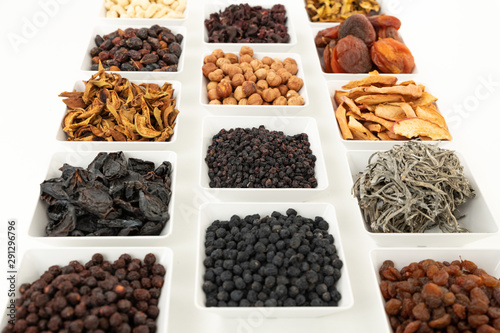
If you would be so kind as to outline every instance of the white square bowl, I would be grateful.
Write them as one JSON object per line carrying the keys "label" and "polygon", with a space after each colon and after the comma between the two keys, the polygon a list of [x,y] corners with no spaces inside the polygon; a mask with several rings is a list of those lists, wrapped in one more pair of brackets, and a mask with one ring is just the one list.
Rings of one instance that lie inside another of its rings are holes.
{"label": "white square bowl", "polygon": [[[202,140],[200,176],[200,186],[206,191],[221,200],[238,201],[304,201],[327,188],[328,184],[327,174],[318,130],[316,121],[312,118],[308,117],[251,117],[241,116],[237,117],[223,116],[208,116],[204,118],[202,132]],[[208,167],[205,161],[207,150],[212,141],[213,136],[217,134],[222,129],[258,127],[263,124],[267,130],[283,131],[285,135],[293,135],[303,133],[307,133],[312,153],[316,156],[315,175],[319,185],[315,188],[287,188],[283,189],[277,188],[211,188],[209,184]]]}
{"label": "white square bowl", "polygon": [[[304,72],[300,55],[295,53],[254,53],[254,58],[261,59],[266,56],[283,60],[290,57],[296,61],[298,70],[296,76],[303,80],[303,86],[298,92],[304,99],[305,105],[287,105],[283,106],[279,105],[237,105],[209,104],[208,94],[206,89],[207,85],[210,81],[205,77],[201,71],[203,64],[203,60],[206,56],[211,54],[211,51],[202,55],[200,66],[201,83],[200,94],[200,104],[215,114],[224,115],[246,115],[244,116],[261,115],[263,116],[267,115],[271,116],[292,115],[297,113],[305,109],[309,106],[309,100],[307,92],[307,84],[304,76]],[[239,56],[239,47],[233,52]],[[234,51],[227,51],[223,49],[225,53]]]}
{"label": "white square bowl", "polygon": [[[158,307],[160,311],[159,315],[156,320],[158,332],[167,332],[170,301],[173,260],[173,253],[169,248],[163,247],[159,248],[141,247],[133,247],[129,248],[117,247],[100,248],[92,247],[69,247],[65,248],[40,248],[27,250],[21,261],[16,278],[16,298],[21,296],[18,290],[20,285],[27,282],[31,283],[38,279],[50,266],[55,265],[63,266],[68,265],[70,261],[77,260],[83,265],[90,260],[93,254],[100,253],[104,256],[104,259],[112,262],[117,259],[121,254],[128,253],[134,258],[143,260],[146,254],[153,253],[156,257],[156,263],[162,264],[166,270],[166,274],[164,278],[164,282],[158,302]],[[5,309],[1,322],[1,327],[5,327],[9,318]]]}
{"label": "white square bowl", "polygon": [[394,248],[390,249],[374,249],[370,252],[370,256],[372,267],[372,290],[376,291],[378,302],[374,304],[374,308],[380,316],[385,316],[386,320],[386,326],[383,332],[393,332],[387,315],[384,309],[385,301],[380,291],[380,284],[381,280],[378,271],[382,264],[386,260],[392,260],[396,269],[400,271],[403,267],[408,265],[413,262],[418,262],[427,259],[431,259],[442,262],[445,261],[451,262],[455,260],[466,260],[473,261],[478,267],[483,269],[489,274],[496,277],[500,276],[500,252],[499,248],[485,249],[441,248]]}
{"label": "white square bowl", "polygon": [[297,44],[297,37],[293,21],[293,15],[294,9],[291,4],[277,0],[255,0],[247,3],[251,6],[261,6],[264,8],[271,9],[273,5],[281,4],[285,7],[287,19],[285,25],[287,29],[290,39],[288,43],[208,43],[208,32],[204,24],[205,20],[209,19],[211,13],[215,13],[222,12],[231,5],[245,4],[247,2],[239,0],[217,0],[215,1],[205,1],[204,4],[203,27],[203,34],[202,41],[205,46],[211,48],[219,48],[224,49],[228,47],[240,49],[239,48],[244,45],[250,46],[257,52],[285,52]]}
{"label": "white square bowl", "polygon": [[[171,234],[173,226],[174,214],[175,190],[177,174],[177,157],[176,153],[167,151],[125,151],[124,154],[127,160],[131,157],[153,162],[157,168],[164,161],[169,161],[172,165],[171,180],[172,180],[171,189],[172,193],[168,207],[168,212],[170,217],[160,235],[150,236],[82,236],[83,237],[71,236],[51,237],[45,236],[45,228],[49,221],[47,214],[47,204],[39,198],[36,204],[31,222],[28,231],[28,236],[47,243],[59,245],[96,246],[114,246],[133,245],[137,246],[155,243],[164,244],[165,239]],[[62,176],[59,169],[65,163],[74,166],[86,168],[99,153],[92,151],[76,151],[74,152],[56,152],[52,157],[46,175],[45,179],[49,179]]]}
{"label": "white square bowl", "polygon": [[183,71],[186,45],[186,37],[187,29],[182,26],[169,26],[168,23],[161,20],[155,23],[148,20],[140,19],[133,19],[139,21],[129,22],[130,23],[125,22],[121,19],[113,19],[118,20],[116,23],[98,24],[93,28],[81,66],[81,71],[89,76],[97,72],[92,70],[91,67],[92,58],[90,52],[92,48],[96,47],[95,40],[96,35],[100,35],[102,37],[115,31],[118,29],[124,30],[128,28],[132,28],[139,29],[144,27],[149,28],[153,25],[156,24],[169,29],[175,34],[179,34],[183,35],[183,41],[180,43],[182,50],[181,56],[179,57],[178,68],[177,72],[165,72],[143,71],[116,71],[121,75],[130,79],[145,79],[154,80],[168,78],[175,76]]}
{"label": "white square bowl", "polygon": [[[337,109],[337,105],[334,99],[334,94],[336,90],[345,90],[341,88],[351,80],[357,80],[368,76],[368,74],[363,74],[358,78],[347,79],[343,80],[327,81],[327,87],[332,106],[331,109],[335,126],[332,126],[336,132],[340,140],[348,150],[354,150],[358,149],[367,150],[365,149],[382,150],[389,149],[396,144],[401,144],[409,140],[395,140],[387,141],[381,140],[377,141],[367,140],[347,140],[343,139],[339,128],[338,122],[335,116],[335,110]],[[440,143],[440,145],[445,145],[454,140],[449,141],[445,140],[441,141],[423,141],[427,143]],[[398,77],[398,83],[404,82],[406,79],[400,77],[402,75],[394,75],[386,74],[388,75]],[[435,102],[436,107],[439,112],[439,105]],[[426,85],[426,92],[428,90]],[[411,78],[407,79],[411,80]]]}
{"label": "white square bowl", "polygon": [[[213,313],[225,317],[241,318],[247,317],[253,313],[260,312],[269,318],[309,318],[325,316],[346,310],[352,307],[354,302],[347,266],[339,232],[335,209],[331,204],[325,203],[249,203],[206,203],[200,207],[198,227],[198,241],[195,283],[195,304],[197,308],[205,312]],[[335,244],[339,258],[344,262],[341,271],[341,276],[336,285],[337,290],[341,293],[341,299],[337,307],[329,306],[321,307],[307,306],[285,307],[223,307],[206,307],[205,302],[205,294],[202,289],[204,269],[203,262],[205,255],[205,246],[204,246],[206,230],[215,220],[227,221],[235,214],[243,218],[248,215],[259,214],[262,218],[270,215],[274,211],[284,214],[289,207],[296,210],[298,215],[313,219],[318,215],[329,223],[329,233],[333,235]]]}
{"label": "white square bowl", "polygon": [[[176,102],[175,108],[179,110],[175,123],[174,132],[170,140],[165,142],[145,141],[67,141],[68,136],[63,130],[63,124],[65,115],[67,114],[68,108],[61,99],[61,108],[65,108],[57,130],[56,139],[58,141],[64,142],[72,146],[79,146],[84,145],[89,150],[115,149],[118,150],[143,150],[163,148],[176,140],[179,126],[178,125],[179,119],[182,113],[180,104],[181,84],[179,81],[169,80],[136,80],[130,79],[129,72],[116,72],[128,79],[133,83],[137,84],[146,83],[153,83],[157,84],[161,87],[166,82],[171,83],[174,90],[173,97]],[[90,73],[81,80],[76,81],[72,90],[68,89],[65,91],[78,91],[83,92],[85,89],[85,85],[82,80],[88,81],[93,73]]]}
{"label": "white square bowl", "polygon": [[[464,175],[469,181],[477,196],[458,208],[461,214],[465,214],[465,217],[459,220],[460,225],[471,231],[468,233],[445,233],[436,227],[424,233],[377,233],[369,231],[368,227],[365,222],[360,209],[357,210],[358,220],[363,224],[365,232],[380,246],[431,246],[440,247],[463,246],[469,243],[491,236],[498,235],[499,231],[498,226],[488,206],[480,189],[463,157],[458,153],[456,153],[459,158],[464,169]],[[355,175],[365,170],[368,163],[368,159],[375,151],[349,151],[346,153],[352,179],[352,186],[357,178]],[[357,198],[352,199],[357,203]]]}
{"label": "white square bowl", "polygon": [[[317,59],[319,68],[326,80],[357,80],[362,78],[368,75],[368,73],[325,73],[323,65],[323,54],[319,54],[316,52],[318,55]],[[314,23],[311,27],[311,37],[313,41],[313,46],[316,48],[314,40],[318,32],[324,29],[338,25],[340,23]],[[415,67],[411,73],[403,74],[399,74],[383,73],[385,74],[395,76],[401,81],[411,80],[416,77],[419,73],[419,69],[417,66],[417,61],[415,58]],[[401,37],[402,41],[403,39],[404,31],[403,27],[398,30],[398,32]],[[411,50],[412,51],[411,45],[404,44]]]}
{"label": "white square bowl", "polygon": [[169,25],[181,25],[185,23],[188,19],[189,9],[191,5],[192,1],[188,0],[186,2],[186,7],[184,11],[184,18],[120,18],[122,17],[116,18],[110,18],[106,17],[107,11],[105,7],[105,2],[107,1],[102,1],[100,7],[99,6],[98,18],[107,21],[105,22],[122,23],[131,23],[133,24],[137,22],[144,22],[150,25],[158,24],[160,25],[164,24]]}

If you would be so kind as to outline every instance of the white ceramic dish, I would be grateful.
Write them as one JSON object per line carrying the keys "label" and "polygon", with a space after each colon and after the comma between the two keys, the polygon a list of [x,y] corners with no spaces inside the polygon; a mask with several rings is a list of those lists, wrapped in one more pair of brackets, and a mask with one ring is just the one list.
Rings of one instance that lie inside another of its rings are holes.
{"label": "white ceramic dish", "polygon": [[387,316],[384,309],[385,301],[380,291],[380,284],[381,280],[378,272],[380,267],[385,260],[391,260],[395,263],[395,268],[399,270],[413,262],[417,262],[427,259],[432,259],[438,261],[446,261],[451,262],[455,260],[466,260],[473,261],[478,267],[483,269],[489,274],[495,277],[500,276],[500,250],[497,248],[488,249],[438,248],[393,248],[391,249],[375,249],[371,251],[370,256],[372,267],[372,290],[375,291],[378,302],[373,308],[379,316],[384,316],[387,320],[385,321],[386,325],[384,332],[392,332],[391,327]]}
{"label": "white ceramic dish", "polygon": [[[203,65],[203,60],[206,56],[211,54],[211,51],[203,55],[201,59],[200,70],[201,79],[200,96],[200,104],[214,113],[221,115],[226,114],[251,116],[252,115],[263,115],[273,116],[290,115],[295,114],[305,109],[309,106],[309,100],[307,92],[307,83],[304,76],[304,72],[300,55],[295,53],[254,53],[254,58],[261,59],[266,56],[273,58],[277,58],[283,61],[287,58],[291,58],[296,61],[298,70],[296,76],[302,79],[304,83],[302,88],[297,92],[304,98],[305,104],[303,105],[288,105],[284,106],[274,105],[215,105],[209,104],[208,94],[206,87],[210,81],[202,74],[201,69]],[[234,53],[239,56],[239,52],[240,46]],[[231,52],[224,49],[221,49],[225,52]]]}
{"label": "white ceramic dish", "polygon": [[[195,304],[198,309],[226,317],[247,318],[255,312],[269,318],[290,318],[319,317],[332,314],[349,309],[354,304],[351,285],[340,236],[334,207],[330,204],[324,203],[270,203],[206,203],[200,207],[198,230],[198,243],[196,267]],[[296,210],[298,214],[304,217],[313,219],[317,216],[323,217],[329,224],[329,233],[333,235],[335,244],[339,257],[343,261],[342,274],[336,286],[342,297],[337,307],[271,307],[261,308],[251,307],[231,308],[205,307],[205,294],[201,287],[203,283],[205,248],[204,244],[206,229],[214,220],[228,221],[232,215],[237,215],[242,218],[248,215],[259,214],[263,217],[270,214],[274,211],[284,214],[289,207]]]}
{"label": "white ceramic dish", "polygon": [[182,26],[170,26],[168,23],[161,20],[155,23],[148,20],[140,19],[134,19],[139,21],[129,22],[122,22],[122,19],[113,19],[118,20],[116,23],[100,24],[95,26],[92,31],[85,54],[82,61],[81,70],[90,76],[96,72],[91,70],[91,57],[90,52],[92,48],[96,47],[95,38],[98,34],[102,37],[115,31],[118,29],[134,28],[139,29],[144,27],[148,28],[155,24],[168,28],[175,34],[180,34],[184,37],[181,43],[182,52],[179,59],[177,72],[130,71],[122,71],[116,72],[123,76],[132,79],[160,79],[169,78],[175,76],[183,71],[186,45],[186,39],[187,29]]}
{"label": "white ceramic dish", "polygon": [[285,7],[287,19],[285,25],[290,36],[290,39],[288,43],[248,43],[244,44],[234,43],[208,43],[208,31],[204,24],[205,20],[209,18],[212,13],[222,12],[231,5],[245,4],[247,2],[239,0],[217,0],[215,1],[205,1],[204,5],[203,28],[203,34],[202,41],[205,46],[211,48],[218,48],[225,49],[229,47],[238,49],[243,45],[251,46],[256,52],[285,52],[297,44],[297,37],[293,23],[294,21],[293,15],[295,13],[291,5],[286,2],[281,2],[277,0],[255,0],[248,3],[251,6],[261,6],[264,8],[271,9],[276,4],[281,4]]}
{"label": "white ceramic dish", "polygon": [[[47,204],[40,199],[38,199],[28,231],[28,235],[38,240],[52,244],[63,245],[77,245],[81,246],[90,245],[108,246],[139,245],[155,243],[156,242],[164,244],[165,239],[171,234],[173,226],[174,216],[173,210],[175,199],[177,171],[177,153],[166,151],[124,151],[124,154],[127,159],[132,157],[154,162],[156,168],[164,161],[169,161],[172,165],[171,179],[172,183],[171,188],[172,192],[168,208],[170,218],[159,236],[124,236],[76,237],[72,236],[60,237],[45,237],[45,228],[49,220],[47,216]],[[65,163],[74,166],[86,168],[91,161],[97,156],[97,152],[78,151],[76,152],[59,152],[54,154],[51,159],[46,175],[45,179],[60,177],[62,172],[58,169]]]}
{"label": "white ceramic dish", "polygon": [[[160,248],[136,247],[127,248],[119,247],[98,248],[92,247],[68,247],[66,248],[45,248],[31,249],[26,252],[23,257],[16,278],[17,285],[16,290],[22,284],[27,282],[31,283],[38,279],[50,266],[55,265],[63,266],[68,265],[70,261],[77,260],[83,265],[90,260],[93,254],[100,253],[104,256],[104,259],[112,262],[117,259],[122,254],[127,253],[134,257],[143,260],[146,254],[151,253],[155,254],[156,258],[156,262],[162,264],[166,269],[166,273],[158,304],[160,312],[156,322],[158,328],[158,332],[167,332],[170,301],[173,261],[173,255],[171,249],[164,247]],[[7,315],[8,310],[4,310],[4,315],[2,316],[1,327],[5,327],[9,318]],[[16,291],[16,298],[20,296],[20,292]]]}
{"label": "white ceramic dish", "polygon": [[[74,146],[85,145],[87,150],[100,150],[104,149],[131,150],[139,149],[141,150],[158,149],[158,148],[169,144],[175,142],[179,128],[178,123],[182,113],[182,107],[180,104],[181,88],[181,84],[179,81],[159,79],[161,80],[135,80],[131,79],[127,72],[119,72],[122,77],[128,79],[135,84],[146,83],[153,83],[157,84],[161,87],[166,82],[171,83],[174,90],[173,97],[176,101],[176,109],[180,110],[175,121],[174,133],[169,141],[164,142],[146,141],[73,141],[67,141],[68,136],[63,130],[63,121],[68,109],[61,97],[61,108],[65,109],[58,127],[56,136],[56,140],[68,143],[69,145]],[[81,79],[75,82],[73,89],[68,89],[65,91],[84,91],[85,85]],[[93,73],[88,72],[88,76],[84,76],[83,80],[88,81]]]}
{"label": "white ceramic dish", "polygon": [[[402,144],[405,140],[397,140],[387,141],[381,140],[377,141],[365,140],[347,140],[343,139],[339,128],[337,120],[335,117],[335,110],[337,109],[337,105],[333,97],[336,90],[345,90],[341,88],[351,80],[336,80],[334,81],[327,81],[328,92],[332,105],[331,109],[332,115],[332,119],[336,125],[333,127],[337,133],[339,139],[348,150],[366,149],[381,150],[389,149],[396,144]],[[427,143],[440,143],[440,145],[445,145],[451,142],[444,140],[442,141],[424,141]],[[406,81],[399,75],[393,75],[398,77],[398,83]],[[364,74],[358,78],[353,78],[352,80],[362,79],[368,75]],[[436,102],[435,104],[439,112],[439,106]],[[417,85],[421,82],[416,81]],[[426,91],[428,91],[427,86],[426,87]],[[453,136],[453,133],[449,133]]]}
{"label": "white ceramic dish", "polygon": [[[242,116],[238,117],[212,116],[207,116],[203,122],[200,176],[200,185],[203,189],[217,198],[223,200],[236,201],[304,201],[321,191],[325,190],[328,186],[327,174],[316,121],[312,118],[308,117],[248,117]],[[208,167],[205,161],[207,150],[212,141],[213,136],[218,133],[222,129],[258,127],[263,124],[267,130],[283,131],[287,135],[293,135],[303,133],[307,133],[312,152],[316,157],[315,176],[319,185],[315,188],[289,188],[285,189],[273,188],[264,189],[254,188],[210,188],[209,184]]]}
{"label": "white ceramic dish", "polygon": [[[368,73],[326,73],[323,69],[322,62],[323,62],[321,54],[321,61],[318,53],[317,60],[317,65],[322,73],[326,80],[355,80],[360,79],[368,75]],[[315,23],[311,28],[311,38],[313,42],[313,46],[315,47],[314,40],[318,32],[324,29],[338,25],[338,23]],[[412,72],[407,74],[387,74],[398,77],[399,81],[404,81],[409,80],[415,78],[419,74],[418,63],[417,59],[415,59],[415,66]],[[404,28],[402,27],[397,31],[403,40],[404,32]],[[405,42],[406,46],[412,51],[412,46]]]}
{"label": "white ceramic dish", "polygon": [[184,18],[110,18],[106,17],[107,10],[106,10],[104,5],[106,1],[102,1],[101,6],[100,4],[98,15],[99,19],[103,19],[107,22],[120,23],[134,23],[143,21],[150,25],[158,24],[161,25],[180,25],[185,23],[188,18],[189,10],[190,4],[191,6],[192,1],[188,0],[186,2],[186,7],[184,11]]}
{"label": "white ceramic dish", "polygon": [[[378,246],[433,246],[437,247],[456,246],[462,246],[486,237],[498,235],[499,231],[498,226],[482,194],[481,190],[475,180],[464,158],[458,153],[456,153],[459,158],[464,169],[464,174],[469,180],[473,189],[475,190],[476,197],[470,200],[460,207],[460,213],[465,214],[465,217],[459,220],[460,225],[471,231],[468,233],[444,233],[437,227],[422,234],[402,233],[376,233],[369,231],[365,223],[360,210],[357,210],[358,219],[364,226],[367,235],[373,239]],[[347,151],[347,158],[353,182],[356,180],[356,174],[365,170],[369,158],[375,151]],[[357,199],[353,198],[357,205]]]}

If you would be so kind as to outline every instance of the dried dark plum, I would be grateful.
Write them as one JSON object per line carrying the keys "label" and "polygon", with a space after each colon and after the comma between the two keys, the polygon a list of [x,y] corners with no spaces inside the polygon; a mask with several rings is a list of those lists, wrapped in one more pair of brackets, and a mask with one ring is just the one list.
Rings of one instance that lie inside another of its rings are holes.
{"label": "dried dark plum", "polygon": [[104,41],[104,40],[100,35],[96,35],[95,39],[94,39],[96,46],[100,46]]}
{"label": "dried dark plum", "polygon": [[175,37],[175,41],[180,44],[182,43],[183,39],[184,38],[182,34],[176,34]]}
{"label": "dried dark plum", "polygon": [[128,56],[133,60],[140,60],[142,57],[143,56],[139,51],[135,50],[129,50],[128,52]]}
{"label": "dried dark plum", "polygon": [[99,54],[101,50],[97,47],[95,47],[91,49],[90,53],[91,57],[99,56],[97,55]]}
{"label": "dried dark plum", "polygon": [[132,37],[128,39],[127,39],[126,43],[129,48],[133,49],[138,50],[142,48],[142,40],[138,37]]}
{"label": "dried dark plum", "polygon": [[171,195],[171,175],[172,167],[170,162],[165,161],[155,169],[154,163],[134,158],[127,160],[122,152],[115,153],[99,153],[89,165],[87,169],[71,166],[66,164],[61,168],[62,174],[60,178],[49,179],[41,184],[41,198],[49,204],[47,214],[49,221],[46,227],[46,236],[99,236],[153,234],[159,234],[169,219],[168,206]]}
{"label": "dried dark plum", "polygon": [[175,35],[173,33],[165,31],[163,31],[160,35],[161,40],[165,41],[168,44],[172,43],[176,41]]}
{"label": "dried dark plum", "polygon": [[140,62],[144,65],[149,65],[153,64],[157,62],[159,58],[157,54],[151,53],[143,56]]}
{"label": "dried dark plum", "polygon": [[148,29],[146,28],[142,28],[140,29],[136,32],[136,36],[143,40],[146,40],[148,37]]}
{"label": "dried dark plum", "polygon": [[176,55],[171,53],[166,53],[162,58],[163,61],[168,65],[174,65],[178,64],[179,60],[177,56]]}
{"label": "dried dark plum", "polygon": [[180,44],[176,43],[177,42],[173,42],[169,44],[168,48],[169,52],[175,55],[179,58],[182,52],[182,50]]}
{"label": "dried dark plum", "polygon": [[104,40],[100,45],[98,45],[100,49],[105,50],[109,50],[114,46],[111,40],[110,39],[106,39],[108,40]]}
{"label": "dried dark plum", "polygon": [[119,62],[122,63],[128,61],[129,57],[129,53],[127,49],[123,48],[120,48],[114,55],[114,59]]}
{"label": "dried dark plum", "polygon": [[150,45],[151,46],[151,50],[156,50],[161,48],[160,42],[158,38],[152,37],[148,37],[147,41]]}
{"label": "dried dark plum", "polygon": [[137,71],[137,70],[132,64],[128,63],[123,63],[120,67],[121,70],[124,71]]}

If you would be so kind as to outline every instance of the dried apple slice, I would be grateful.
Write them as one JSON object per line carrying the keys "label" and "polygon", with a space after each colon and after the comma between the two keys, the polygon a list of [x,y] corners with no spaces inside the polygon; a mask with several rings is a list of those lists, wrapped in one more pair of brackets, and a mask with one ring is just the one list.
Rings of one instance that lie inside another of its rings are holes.
{"label": "dried apple slice", "polygon": [[380,117],[385,119],[394,121],[399,120],[406,118],[406,115],[402,108],[398,105],[392,104],[380,104],[378,105],[377,105],[374,112],[376,116]]}
{"label": "dried apple slice", "polygon": [[447,130],[432,122],[428,120],[416,117],[414,118],[409,118],[401,120],[395,122],[392,128],[392,131],[397,134],[404,136],[408,138],[413,138],[421,136],[425,136],[429,137],[433,140],[451,140],[452,138],[450,134]]}
{"label": "dried apple slice", "polygon": [[418,106],[415,111],[417,117],[428,120],[436,124],[445,129],[447,128],[447,125],[445,120],[443,116],[432,106]]}
{"label": "dried apple slice", "polygon": [[342,136],[344,140],[353,139],[353,136],[348,126],[347,121],[346,114],[346,110],[343,105],[343,103],[341,103],[335,112],[335,116],[337,120]]}
{"label": "dried apple slice", "polygon": [[371,95],[367,95],[361,96],[355,99],[356,103],[361,104],[373,105],[378,104],[384,103],[399,102],[404,102],[404,98],[400,95],[394,94],[375,94]]}
{"label": "dried apple slice", "polygon": [[375,85],[373,86],[391,86],[395,85],[397,81],[397,77],[388,75],[380,75],[375,71],[370,73],[370,75],[366,77],[359,80],[353,80],[347,83],[346,85],[342,86],[342,89],[350,89],[358,87]]}
{"label": "dried apple slice", "polygon": [[363,133],[367,140],[379,140],[379,138],[374,135],[365,127],[358,121],[352,117],[349,117],[349,119],[348,126],[351,131],[357,131]]}
{"label": "dried apple slice", "polygon": [[436,97],[424,91],[421,96],[417,99],[413,100],[412,103],[414,107],[424,105],[428,105],[438,100]]}

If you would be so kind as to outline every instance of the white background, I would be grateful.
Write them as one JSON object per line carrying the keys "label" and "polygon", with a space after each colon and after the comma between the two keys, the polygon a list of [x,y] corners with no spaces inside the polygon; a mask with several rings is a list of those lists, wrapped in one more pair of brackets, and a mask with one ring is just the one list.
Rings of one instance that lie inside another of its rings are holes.
{"label": "white background", "polygon": [[[385,319],[372,284],[369,251],[375,247],[374,242],[364,236],[361,222],[351,216],[358,206],[350,196],[350,183],[344,147],[332,129],[335,125],[333,113],[324,89],[325,82],[318,66],[309,24],[303,9],[303,1],[285,1],[292,10],[289,15],[297,33],[298,45],[289,51],[301,55],[311,105],[297,116],[311,116],[317,119],[328,172],[329,188],[310,201],[331,202],[336,208],[354,295],[354,307],[350,310],[326,317],[310,319],[270,319],[248,322],[249,318],[226,319],[199,311],[194,307],[194,278],[197,216],[195,211],[207,198],[198,185],[199,167],[202,154],[200,144],[201,119],[210,113],[199,104],[201,54],[207,51],[202,48],[203,1],[189,0],[188,20],[183,24],[188,28],[184,71],[174,78],[183,84],[177,141],[166,148],[177,152],[179,161],[176,191],[174,230],[164,244],[174,251],[173,285],[169,319],[169,332],[248,331],[248,326],[255,332],[292,332],[330,330],[334,329],[340,332],[384,332]],[[0,304],[7,304],[5,231],[8,219],[17,219],[18,233],[18,261],[26,249],[46,246],[26,236],[39,193],[39,185],[44,179],[50,157],[54,151],[68,151],[68,145],[56,142],[55,137],[64,109],[58,94],[73,87],[75,80],[84,78],[79,71],[93,25],[98,23],[99,1],[61,1],[49,8],[50,18],[44,13],[43,4],[51,1],[4,1],[0,2],[1,41],[0,62],[2,68],[0,113],[1,117],[0,204],[1,245],[0,250]],[[500,10],[499,1],[460,1],[402,0],[385,2],[387,11],[401,18],[403,38],[413,53],[420,73],[417,80],[427,86],[439,99],[439,107],[446,117],[454,140],[448,146],[463,154],[497,221],[499,217],[499,141],[500,111],[498,105],[500,95],[499,42],[498,14]],[[499,238],[490,238],[466,246],[470,248],[498,248]],[[33,29],[26,28],[31,22],[39,25]]]}

